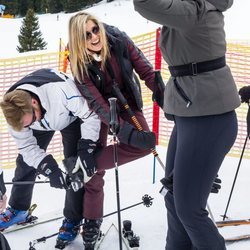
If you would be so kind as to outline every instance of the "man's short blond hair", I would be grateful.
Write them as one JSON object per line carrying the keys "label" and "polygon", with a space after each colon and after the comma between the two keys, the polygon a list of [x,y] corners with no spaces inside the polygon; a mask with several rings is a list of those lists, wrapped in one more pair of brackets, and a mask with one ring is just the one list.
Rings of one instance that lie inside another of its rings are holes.
{"label": "man's short blond hair", "polygon": [[4,95],[3,99],[0,103],[3,113],[7,122],[14,130],[18,131],[22,130],[23,126],[23,122],[22,119],[24,115],[28,113],[32,114],[33,110],[32,109],[31,95],[27,91],[21,90],[14,90]]}

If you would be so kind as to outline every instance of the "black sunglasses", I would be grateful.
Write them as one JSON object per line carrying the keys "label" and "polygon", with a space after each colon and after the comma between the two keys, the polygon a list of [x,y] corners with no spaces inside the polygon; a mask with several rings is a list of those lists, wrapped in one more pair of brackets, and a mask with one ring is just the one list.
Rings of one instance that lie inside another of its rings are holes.
{"label": "black sunglasses", "polygon": [[92,38],[92,34],[97,35],[98,34],[100,30],[99,26],[95,25],[94,28],[93,26],[91,31],[87,31],[86,34],[86,40],[91,40]]}
{"label": "black sunglasses", "polygon": [[32,111],[32,120],[30,124],[23,127],[26,128],[27,128],[31,126],[36,120],[35,110],[33,108]]}

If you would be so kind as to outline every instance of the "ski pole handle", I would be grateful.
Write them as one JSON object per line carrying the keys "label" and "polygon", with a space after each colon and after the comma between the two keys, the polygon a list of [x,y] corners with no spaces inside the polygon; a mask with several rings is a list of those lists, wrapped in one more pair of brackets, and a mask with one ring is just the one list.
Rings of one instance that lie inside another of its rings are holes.
{"label": "ski pole handle", "polygon": [[113,97],[111,98],[108,99],[108,100],[110,104],[110,127],[113,134],[116,134],[116,129],[118,128],[119,124],[117,116],[117,112],[116,107],[117,98]]}

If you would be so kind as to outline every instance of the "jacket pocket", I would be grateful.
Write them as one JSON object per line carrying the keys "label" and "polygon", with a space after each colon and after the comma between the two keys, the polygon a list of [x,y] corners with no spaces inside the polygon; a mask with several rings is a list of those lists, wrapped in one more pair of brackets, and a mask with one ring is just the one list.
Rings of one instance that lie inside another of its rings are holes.
{"label": "jacket pocket", "polygon": [[182,99],[186,102],[186,108],[189,108],[190,105],[191,107],[192,103],[192,102],[189,98],[185,92],[181,87],[176,79],[176,78],[173,79],[175,87],[177,91],[177,92]]}

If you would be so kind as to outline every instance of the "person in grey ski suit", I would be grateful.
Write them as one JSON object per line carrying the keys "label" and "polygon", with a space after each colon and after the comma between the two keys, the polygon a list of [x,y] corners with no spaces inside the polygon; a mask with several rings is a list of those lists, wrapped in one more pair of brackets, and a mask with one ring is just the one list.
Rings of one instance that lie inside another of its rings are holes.
{"label": "person in grey ski suit", "polygon": [[164,92],[164,110],[166,117],[173,120],[175,124],[170,138],[167,155],[165,177],[162,181],[168,190],[165,196],[165,203],[168,213],[168,229],[165,250],[225,250],[225,241],[209,217],[206,208],[207,200],[213,183],[225,156],[233,145],[237,135],[237,120],[235,110],[240,104],[236,86],[230,70],[225,61],[226,45],[224,26],[224,17],[222,12],[231,7],[234,0],[134,0],[135,10],[147,19],[163,25],[159,44],[163,57],[168,64],[171,75]]}

